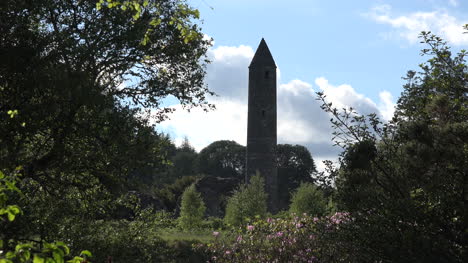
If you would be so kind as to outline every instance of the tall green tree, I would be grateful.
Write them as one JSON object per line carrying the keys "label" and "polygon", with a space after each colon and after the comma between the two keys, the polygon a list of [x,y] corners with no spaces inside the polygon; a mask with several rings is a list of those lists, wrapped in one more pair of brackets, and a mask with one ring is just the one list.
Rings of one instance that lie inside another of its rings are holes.
{"label": "tall green tree", "polygon": [[311,183],[303,183],[293,192],[292,196],[289,211],[298,215],[303,215],[301,214],[306,213],[311,216],[318,217],[325,215],[327,208],[327,201],[322,192],[318,188],[318,187]]}
{"label": "tall green tree", "polygon": [[265,185],[264,178],[257,174],[251,178],[249,184],[242,184],[227,201],[226,210],[224,221],[228,224],[236,226],[242,225],[246,223],[248,219],[252,219],[257,216],[262,218],[266,216],[267,210],[267,194],[265,191]]}
{"label": "tall green tree", "polygon": [[181,228],[185,230],[192,230],[200,227],[205,213],[206,207],[201,196],[199,192],[197,192],[194,184],[187,187],[182,195],[180,215],[178,219],[178,223]]}
{"label": "tall green tree", "polygon": [[394,118],[390,123],[381,123],[375,115],[363,116],[348,110],[340,111],[332,107],[321,93],[319,98],[324,102],[322,108],[334,116],[333,124],[336,129],[337,143],[344,147],[340,169],[335,170],[338,200],[341,209],[349,212],[353,222],[342,227],[342,237],[353,241],[354,245],[348,252],[356,255],[363,262],[464,262],[468,257],[467,221],[468,157],[468,67],[466,63],[466,52],[462,50],[457,54],[453,54],[442,39],[424,31],[421,38],[428,46],[422,53],[431,56],[427,63],[421,65],[421,72],[409,71],[407,77],[407,83],[398,102]]}

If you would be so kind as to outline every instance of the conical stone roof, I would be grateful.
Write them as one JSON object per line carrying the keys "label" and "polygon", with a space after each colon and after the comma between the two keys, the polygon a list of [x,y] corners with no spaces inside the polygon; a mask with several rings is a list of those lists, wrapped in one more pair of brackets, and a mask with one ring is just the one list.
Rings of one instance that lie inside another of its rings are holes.
{"label": "conical stone roof", "polygon": [[271,53],[263,37],[258,47],[249,67],[258,66],[271,66],[276,67],[276,65]]}

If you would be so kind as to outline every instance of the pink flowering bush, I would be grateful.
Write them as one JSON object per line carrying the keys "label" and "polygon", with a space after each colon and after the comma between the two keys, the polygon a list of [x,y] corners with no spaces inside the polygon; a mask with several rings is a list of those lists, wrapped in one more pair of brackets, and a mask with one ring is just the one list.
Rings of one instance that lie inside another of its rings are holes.
{"label": "pink flowering bush", "polygon": [[349,260],[347,255],[342,255],[343,248],[348,244],[334,242],[334,237],[341,226],[343,226],[351,221],[349,214],[345,213],[337,213],[331,216],[319,218],[306,215],[297,216],[293,215],[287,218],[268,218],[264,220],[257,219],[245,226],[217,235],[213,243],[205,245],[199,245],[198,249],[204,250],[210,257],[209,262],[328,262],[334,262],[338,261],[353,262],[353,260]]}

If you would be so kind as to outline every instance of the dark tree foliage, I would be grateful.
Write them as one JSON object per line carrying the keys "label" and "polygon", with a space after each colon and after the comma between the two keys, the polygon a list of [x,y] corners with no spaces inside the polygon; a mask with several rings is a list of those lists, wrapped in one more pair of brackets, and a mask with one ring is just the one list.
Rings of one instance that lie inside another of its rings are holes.
{"label": "dark tree foliage", "polygon": [[352,242],[341,242],[352,246],[343,246],[343,251],[347,251],[356,257],[356,262],[465,262],[468,257],[468,238],[467,234],[468,216],[468,149],[468,67],[466,63],[466,52],[462,51],[454,55],[439,37],[423,32],[421,38],[430,47],[422,52],[432,56],[427,63],[421,65],[422,72],[410,71],[407,76],[407,83],[399,100],[393,120],[388,123],[381,123],[375,115],[362,116],[352,110],[346,109],[339,111],[326,102],[323,94],[319,94],[323,103],[322,108],[334,116],[332,123],[336,129],[335,135],[336,143],[343,146],[344,150],[341,160],[341,167],[332,174],[336,180],[338,201],[341,209],[350,212],[352,223],[344,225],[341,229],[338,240],[347,240]]}
{"label": "dark tree foliage", "polygon": [[200,151],[197,162],[198,172],[207,175],[223,177],[245,177],[246,150],[245,147],[233,141],[221,140],[212,143]]}
{"label": "dark tree foliage", "polygon": [[181,146],[177,148],[174,156],[170,159],[172,163],[168,171],[168,176],[171,181],[175,180],[184,176],[192,176],[197,175],[196,161],[197,161],[198,154],[195,150],[190,144],[186,137]]}
{"label": "dark tree foliage", "polygon": [[[198,62],[203,58],[208,46],[201,33],[187,44],[179,31],[171,22],[171,18],[178,12],[178,1],[150,1],[138,20],[133,20],[132,13],[108,8],[97,11],[95,1],[8,1],[2,1],[0,35],[2,39],[0,49],[0,63],[1,110],[16,109],[20,113],[13,124],[6,115],[2,115],[2,142],[4,154],[0,157],[2,164],[11,165],[24,164],[26,176],[35,177],[52,164],[62,163],[68,154],[63,152],[75,137],[86,136],[97,146],[106,146],[111,141],[122,140],[118,129],[133,129],[135,121],[145,126],[145,122],[134,117],[139,110],[119,105],[116,98],[132,101],[137,105],[158,108],[162,99],[170,95],[179,99],[182,104],[191,106],[206,105],[205,95],[208,91],[203,84],[204,66]],[[157,30],[148,31],[149,24],[155,17],[161,20]],[[141,45],[141,39],[149,33],[149,44]],[[163,109],[157,116],[163,118],[164,112],[171,109]],[[32,153],[25,151],[26,146],[35,149]],[[27,124],[21,129],[12,129],[23,123]],[[125,123],[126,119],[136,119]]]}
{"label": "dark tree foliage", "polygon": [[280,209],[287,209],[290,203],[291,193],[300,186],[301,183],[309,182],[312,183],[314,182],[312,175],[316,170],[315,164],[309,150],[305,147],[300,145],[280,144],[277,147],[277,161],[278,173],[279,195],[279,202]]}
{"label": "dark tree foliage", "polygon": [[0,4],[0,169],[10,171],[21,166],[23,196],[12,196],[23,209],[26,214],[12,224],[1,224],[0,239],[10,240],[18,237],[37,240],[53,240],[67,230],[67,224],[83,223],[94,218],[109,218],[116,202],[121,202],[120,195],[150,182],[167,168],[169,162],[167,152],[172,151],[172,144],[166,136],[157,133],[146,118],[144,108],[149,107],[157,111],[153,117],[156,122],[165,118],[173,109],[161,107],[161,101],[168,96],[176,97],[186,108],[197,106],[210,109],[204,97],[210,93],[203,82],[205,71],[205,53],[209,45],[194,20],[198,19],[198,14],[181,0],[121,1],[130,4],[135,8],[111,7],[116,1],[104,1],[99,11],[95,1],[59,1],[53,0],[39,1],[5,0]]}
{"label": "dark tree foliage", "polygon": [[162,185],[162,186],[158,185],[156,189],[154,189],[154,195],[163,205],[165,210],[171,212],[178,212],[178,206],[181,200],[180,200],[183,193],[186,188],[197,181],[198,177],[192,176],[183,176],[183,177],[176,179],[173,183],[169,184]]}

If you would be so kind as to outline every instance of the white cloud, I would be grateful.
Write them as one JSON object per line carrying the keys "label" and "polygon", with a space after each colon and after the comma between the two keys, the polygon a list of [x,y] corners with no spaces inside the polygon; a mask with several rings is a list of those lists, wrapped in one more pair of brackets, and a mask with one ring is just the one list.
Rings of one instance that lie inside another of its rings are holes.
{"label": "white cloud", "polygon": [[[177,110],[170,115],[170,119],[158,124],[159,130],[169,132],[178,143],[186,136],[198,151],[217,140],[233,140],[243,145],[246,145],[247,119],[248,66],[254,53],[252,48],[244,46],[237,47],[219,47],[208,51],[212,62],[207,70],[207,82],[210,89],[216,92],[220,96],[210,98],[210,102],[216,104],[216,110],[207,113],[200,109],[194,109],[189,112],[182,110],[180,106],[175,106]],[[331,117],[320,109],[320,102],[316,100],[315,91],[322,90],[335,105],[341,107],[352,107],[364,114],[380,111],[380,115],[386,118],[391,113],[392,98],[390,93],[382,91],[379,106],[371,100],[358,92],[349,85],[333,85],[324,77],[320,77],[315,80],[316,87],[312,84],[299,80],[295,80],[278,85],[277,93],[278,133],[278,143],[300,144],[306,146],[311,152],[317,164],[321,165],[319,160],[330,159],[335,159],[340,150],[332,145],[332,131],[329,121]]]}
{"label": "white cloud", "polygon": [[[404,15],[394,15],[389,5],[382,5],[372,8],[370,12],[364,15],[379,23],[390,25],[396,31],[384,33],[386,37],[395,37],[404,39],[408,41],[412,44],[420,42],[418,37],[422,31],[431,31],[444,39],[454,45],[464,45],[468,44],[468,34],[463,34],[463,25],[467,24],[468,20],[461,20],[451,15],[445,10],[440,10],[429,12],[415,12]],[[450,1],[454,4],[458,3],[455,1]]]}
{"label": "white cloud", "polygon": [[394,114],[396,104],[393,102],[393,98],[392,94],[387,91],[384,91],[379,93],[380,102],[379,106],[379,110],[382,115],[383,119],[388,120],[386,121],[391,120]]}
{"label": "white cloud", "polygon": [[317,84],[327,97],[328,101],[332,102],[335,107],[339,109],[352,107],[362,114],[378,113],[378,109],[375,103],[370,99],[366,97],[362,94],[357,93],[351,86],[347,84],[343,84],[338,86],[334,86],[329,84],[328,80],[323,77],[320,77],[315,80],[316,86]]}
{"label": "white cloud", "polygon": [[217,110],[206,112],[198,108],[193,109],[189,112],[182,109],[180,105],[175,106],[176,111],[170,115],[170,119],[158,124],[158,129],[162,131],[169,132],[175,140],[176,144],[180,144],[186,135],[190,142],[195,149],[199,151],[211,143],[218,140],[233,140],[244,145],[246,141],[247,119],[247,105],[238,102],[226,100],[214,100]]}
{"label": "white cloud", "polygon": [[238,47],[221,46],[217,48],[208,50],[208,58],[212,61],[207,68],[207,72],[208,72],[206,81],[210,89],[220,96],[225,97],[239,101],[247,101],[247,89],[245,89],[248,81],[248,66],[254,54],[252,47],[242,45]]}
{"label": "white cloud", "polygon": [[458,4],[458,0],[449,0],[449,4],[455,7],[457,7],[459,3]]}

